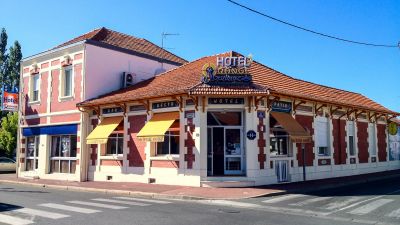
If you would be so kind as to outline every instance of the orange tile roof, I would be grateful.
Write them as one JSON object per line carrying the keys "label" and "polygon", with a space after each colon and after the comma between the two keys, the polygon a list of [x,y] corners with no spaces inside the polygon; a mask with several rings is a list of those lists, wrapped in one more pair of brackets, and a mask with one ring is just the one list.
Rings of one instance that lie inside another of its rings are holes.
{"label": "orange tile roof", "polygon": [[145,39],[136,37],[118,32],[103,27],[94,30],[70,40],[53,48],[55,49],[69,45],[75,43],[82,41],[91,41],[88,43],[99,44],[105,44],[131,51],[157,58],[162,59],[166,62],[171,62],[175,64],[181,65],[187,62],[186,60],[160,47]]}
{"label": "orange tile roof", "polygon": [[312,101],[316,101],[374,111],[393,114],[398,114],[360,94],[320,85],[294,78],[286,75],[257,62],[253,61],[249,70],[253,80],[253,85],[246,87],[231,87],[213,86],[205,85],[200,82],[202,68],[205,63],[215,63],[217,56],[240,55],[234,52],[228,52],[226,53],[204,57],[161,74],[151,79],[139,83],[128,88],[115,91],[95,99],[89,100],[78,104],[78,106],[89,106],[119,103],[143,99],[152,98],[185,93],[195,95],[244,95],[265,94],[267,89],[273,94],[277,94],[292,97],[296,97]]}

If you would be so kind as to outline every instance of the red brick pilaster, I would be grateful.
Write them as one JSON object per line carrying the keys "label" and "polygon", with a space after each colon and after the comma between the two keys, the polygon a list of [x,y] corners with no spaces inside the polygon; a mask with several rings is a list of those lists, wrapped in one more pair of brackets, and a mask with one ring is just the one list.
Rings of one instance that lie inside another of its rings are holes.
{"label": "red brick pilaster", "polygon": [[265,167],[264,165],[266,161],[265,147],[266,147],[265,132],[266,126],[265,128],[264,122],[264,118],[259,118],[258,129],[259,138],[258,141],[258,146],[259,150],[258,159],[260,169],[265,169]]}
{"label": "red brick pilaster", "polygon": [[[91,165],[94,166],[96,165],[97,157],[97,144],[91,144],[90,146],[91,150],[91,154],[90,157],[91,161]],[[95,128],[98,124],[98,119],[93,119],[91,120],[92,130],[94,130]]]}
{"label": "red brick pilaster", "polygon": [[[299,122],[300,126],[301,125],[310,132],[310,135],[313,135],[314,133],[313,125],[314,117],[312,116],[296,115],[295,119]],[[305,146],[305,155],[306,157],[304,161],[306,166],[313,166],[314,158],[315,160],[315,155],[313,150],[314,146],[314,142],[313,139],[311,143],[306,143]],[[303,154],[300,142],[296,144],[297,148],[297,156],[298,164],[299,166],[303,166]]]}
{"label": "red brick pilaster", "polygon": [[377,135],[378,153],[378,158],[379,162],[386,161],[387,161],[387,146],[386,139],[387,141],[386,130],[386,125],[384,124],[377,124]]}
{"label": "red brick pilaster", "polygon": [[333,153],[334,161],[335,165],[346,164],[347,155],[346,150],[347,143],[346,140],[346,129],[345,131],[346,125],[346,121],[344,120],[336,119],[332,119],[332,123],[333,127],[332,131],[333,143]]}
{"label": "red brick pilaster", "polygon": [[[187,150],[187,152],[184,156],[184,159],[187,163],[187,169],[193,169],[193,163],[195,160],[195,156],[194,152],[195,142],[193,137],[193,133],[195,130],[195,125],[193,121],[193,118],[195,114],[195,111],[193,110],[189,111],[185,111],[185,117],[187,121],[187,123],[185,126],[185,132],[187,136],[186,137],[185,142],[184,144]],[[191,115],[190,117],[187,115]]]}
{"label": "red brick pilaster", "polygon": [[368,147],[369,147],[368,140],[368,123],[366,122],[357,122],[357,137],[358,153],[359,163],[368,163],[369,156]]}
{"label": "red brick pilaster", "polygon": [[135,116],[130,116],[128,117],[128,121],[130,125],[129,129],[127,130],[129,137],[128,145],[129,151],[127,158],[129,162],[129,167],[144,167],[145,156],[145,152],[146,142],[140,141],[137,137],[137,135],[142,128],[143,128],[145,124],[147,119],[147,115],[137,115]]}

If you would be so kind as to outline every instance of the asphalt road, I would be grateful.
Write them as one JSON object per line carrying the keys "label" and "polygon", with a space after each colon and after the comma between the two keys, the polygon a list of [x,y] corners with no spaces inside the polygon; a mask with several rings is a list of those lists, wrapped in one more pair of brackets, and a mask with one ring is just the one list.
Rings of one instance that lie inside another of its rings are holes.
{"label": "asphalt road", "polygon": [[249,225],[306,225],[321,224],[332,225],[341,224],[345,225],[356,224],[400,224],[400,180],[393,179],[379,182],[320,192],[306,194],[298,193],[273,197],[264,197],[249,199],[229,201],[223,200],[196,200],[187,200],[153,199],[141,197],[110,195],[95,193],[65,191],[27,186],[2,184],[0,180],[0,224],[20,225],[25,224],[59,224],[90,225],[115,224],[150,225],[154,224],[173,225],[185,224],[226,225],[242,224]]}

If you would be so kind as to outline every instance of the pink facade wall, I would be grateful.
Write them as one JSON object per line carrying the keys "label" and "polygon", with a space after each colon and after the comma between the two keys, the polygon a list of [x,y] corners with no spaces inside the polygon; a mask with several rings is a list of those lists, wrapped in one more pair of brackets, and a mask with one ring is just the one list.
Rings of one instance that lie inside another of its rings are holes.
{"label": "pink facade wall", "polygon": [[82,64],[81,64],[74,65],[73,71],[74,77],[74,97],[73,99],[63,100],[59,101],[59,85],[60,77],[61,75],[60,70],[57,69],[52,71],[52,91],[51,98],[52,100],[50,106],[50,112],[58,112],[62,111],[75,110],[76,108],[76,104],[82,101],[81,97],[82,87],[81,83],[82,79]]}
{"label": "pink facade wall", "polygon": [[29,94],[29,84],[30,76],[28,77],[24,77],[23,79],[24,85],[25,83],[23,90],[23,101],[25,101],[23,105],[23,114],[26,115],[33,115],[37,114],[46,113],[47,103],[47,96],[48,94],[47,89],[49,72],[43,72],[41,75],[39,97],[39,103],[31,104],[29,104],[30,99]]}

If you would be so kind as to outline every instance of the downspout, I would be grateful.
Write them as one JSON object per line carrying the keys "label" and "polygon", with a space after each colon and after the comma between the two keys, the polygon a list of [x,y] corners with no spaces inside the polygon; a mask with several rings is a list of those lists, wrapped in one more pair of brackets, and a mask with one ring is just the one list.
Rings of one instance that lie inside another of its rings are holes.
{"label": "downspout", "polygon": [[18,110],[17,108],[18,116],[18,122],[17,137],[16,156],[16,173],[17,179],[19,176],[20,159],[21,139],[21,129],[22,109],[21,104],[22,100],[23,86],[23,64],[21,60],[20,67],[20,73],[19,78],[20,76],[19,86],[19,90],[18,98],[19,102],[18,103]]}
{"label": "downspout", "polygon": [[[86,144],[87,128],[88,130],[87,122],[89,117],[89,113],[82,113],[81,134],[81,142],[82,150],[81,154],[84,178],[83,181],[88,181],[88,180],[89,162],[88,164],[89,154],[88,147]],[[86,40],[83,44],[84,48],[84,56],[83,54],[84,59],[82,73],[83,78],[82,91],[82,101],[86,100],[86,92],[85,94],[86,86],[86,79],[87,61]]]}

